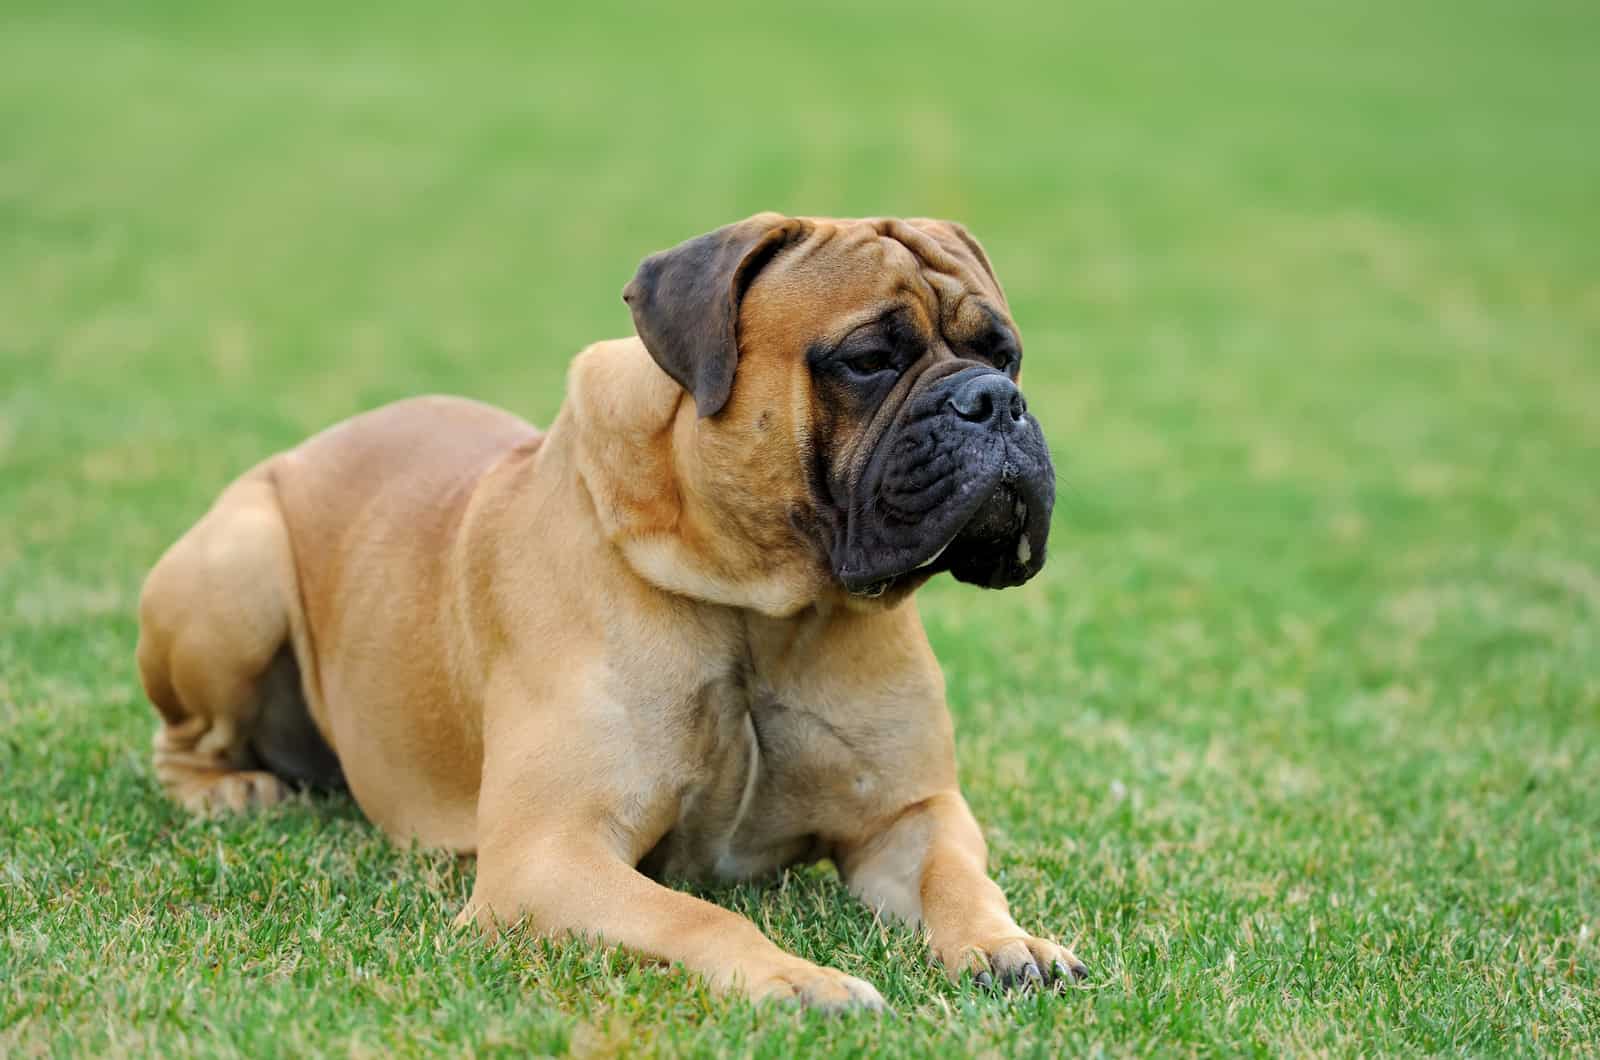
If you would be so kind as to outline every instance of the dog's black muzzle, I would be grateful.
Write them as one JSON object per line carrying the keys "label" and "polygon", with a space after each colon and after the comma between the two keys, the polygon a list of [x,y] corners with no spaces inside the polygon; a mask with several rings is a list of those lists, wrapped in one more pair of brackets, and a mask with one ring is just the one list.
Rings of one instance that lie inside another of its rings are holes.
{"label": "dog's black muzzle", "polygon": [[1054,473],[1043,435],[1014,382],[1002,372],[970,366],[919,385],[866,466],[845,523],[837,573],[848,590],[863,595],[878,595],[903,576],[949,570],[958,580],[993,588],[1022,584],[1042,567],[1054,498]]}

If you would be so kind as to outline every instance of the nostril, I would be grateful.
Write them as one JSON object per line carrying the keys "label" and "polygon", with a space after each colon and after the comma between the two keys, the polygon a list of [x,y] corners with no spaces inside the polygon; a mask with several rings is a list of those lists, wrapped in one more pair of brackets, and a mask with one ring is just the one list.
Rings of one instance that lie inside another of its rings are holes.
{"label": "nostril", "polygon": [[963,389],[950,399],[950,403],[958,415],[967,420],[975,422],[986,422],[992,418],[994,409],[992,396],[986,389],[980,388],[968,387]]}
{"label": "nostril", "polygon": [[1010,402],[1010,413],[1012,421],[1020,421],[1023,417],[1026,411],[1026,404],[1020,392],[1021,391],[1017,391],[1012,394]]}

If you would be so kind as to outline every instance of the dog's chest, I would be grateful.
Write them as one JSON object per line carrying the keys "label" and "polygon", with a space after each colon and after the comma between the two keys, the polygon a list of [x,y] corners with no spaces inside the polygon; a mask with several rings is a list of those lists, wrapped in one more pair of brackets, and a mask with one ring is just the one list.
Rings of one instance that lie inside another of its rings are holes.
{"label": "dog's chest", "polygon": [[641,862],[640,869],[653,876],[709,880],[742,879],[765,874],[792,863],[825,855],[830,840],[851,829],[873,805],[877,787],[870,763],[849,723],[781,695],[754,678],[742,675],[709,685],[700,696],[690,781],[682,791],[676,823]]}

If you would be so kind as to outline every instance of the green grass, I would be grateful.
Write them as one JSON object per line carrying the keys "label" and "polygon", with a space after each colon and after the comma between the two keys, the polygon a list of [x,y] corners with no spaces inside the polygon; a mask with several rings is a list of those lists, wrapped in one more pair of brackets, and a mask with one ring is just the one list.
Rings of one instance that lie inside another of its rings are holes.
{"label": "green grass", "polygon": [[[811,4],[759,25],[726,8],[388,5],[365,15],[330,4],[16,3],[0,11],[0,1054],[747,1053],[778,1058],[803,1048],[855,1053],[1591,1053],[1600,1039],[1600,15],[1585,0],[1184,4]],[[471,393],[547,422],[574,350],[629,327],[618,292],[642,254],[769,207],[793,212],[934,214],[964,219],[988,244],[1024,333],[1027,387],[1064,479],[1048,568],[1027,588],[994,594],[936,583],[922,606],[949,679],[963,778],[1020,921],[1074,944],[1096,978],[1060,996],[996,998],[943,982],[908,931],[874,923],[825,866],[714,894],[794,950],[875,981],[898,1014],[831,1020],[715,999],[690,980],[602,951],[456,934],[447,925],[471,885],[472,864],[388,846],[346,800],[299,803],[253,819],[195,822],[162,801],[147,763],[152,718],[132,675],[135,594],[144,570],[240,469],[337,418],[419,390]]]}

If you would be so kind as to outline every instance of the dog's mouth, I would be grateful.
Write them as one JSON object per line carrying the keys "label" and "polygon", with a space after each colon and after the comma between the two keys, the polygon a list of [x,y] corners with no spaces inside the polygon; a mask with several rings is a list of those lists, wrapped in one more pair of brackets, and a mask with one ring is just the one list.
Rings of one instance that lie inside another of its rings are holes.
{"label": "dog's mouth", "polygon": [[980,495],[964,519],[953,520],[954,532],[932,538],[932,544],[911,552],[893,569],[843,569],[837,573],[849,593],[862,598],[878,598],[898,589],[914,588],[937,574],[947,572],[960,581],[989,588],[1000,588],[1022,584],[1034,575],[1043,564],[1054,490],[1034,488],[1020,480],[1002,478],[984,495]]}
{"label": "dog's mouth", "polygon": [[871,598],[915,588],[937,573],[948,572],[961,581],[993,589],[1022,584],[1042,568],[1054,497],[1054,470],[1042,433],[1011,380],[993,369],[968,367],[933,377],[913,391],[896,412],[892,426],[874,446],[858,478],[829,493],[842,501],[828,514],[827,549],[836,578],[853,596]]}
{"label": "dog's mouth", "polygon": [[948,561],[948,568],[959,581],[995,587],[1018,584],[1026,580],[1037,568],[1032,565],[1034,545],[1027,532],[1030,509],[1029,503],[1017,489],[1007,484],[1001,484],[939,557]]}

